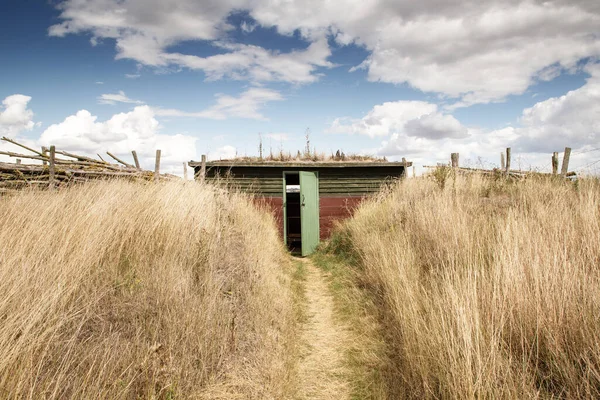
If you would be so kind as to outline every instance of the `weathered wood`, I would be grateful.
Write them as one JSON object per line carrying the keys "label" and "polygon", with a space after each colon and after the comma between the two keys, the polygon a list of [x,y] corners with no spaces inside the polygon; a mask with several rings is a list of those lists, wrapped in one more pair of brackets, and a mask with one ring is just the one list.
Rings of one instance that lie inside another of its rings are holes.
{"label": "weathered wood", "polygon": [[0,162],[0,171],[12,171],[16,170],[30,172],[43,172],[43,171],[48,168],[41,165],[30,165],[6,163]]}
{"label": "weathered wood", "polygon": [[416,169],[414,165],[412,168],[412,173],[414,179],[416,176]]}
{"label": "weathered wood", "polygon": [[201,166],[199,175],[199,179],[201,183],[204,183],[206,175],[206,155],[203,154],[201,157]]}
{"label": "weathered wood", "polygon": [[[132,177],[141,177],[145,175],[140,172],[136,173],[128,172],[122,171],[124,172],[102,171],[85,170],[73,169],[68,169],[63,172],[68,174],[77,175],[82,175],[107,176],[114,177],[118,176],[125,177],[129,176]],[[147,172],[150,174],[154,175],[150,172]]]}
{"label": "weathered wood", "polygon": [[140,164],[138,158],[136,150],[132,151],[132,155],[134,160],[135,166],[137,169],[141,169],[140,166]]}
{"label": "weathered wood", "polygon": [[0,151],[0,154],[5,155],[12,157],[16,157],[28,159],[42,160],[46,160],[48,158],[39,157],[41,156],[28,155],[17,153],[6,151]]}
{"label": "weathered wood", "polygon": [[58,151],[57,149],[56,153],[58,154],[65,155],[65,156],[77,159],[79,161],[84,161],[92,163],[101,165],[108,164],[107,162],[102,160],[102,161],[98,160],[85,156],[83,156],[71,153],[64,151]]}
{"label": "weathered wood", "polygon": [[49,180],[48,184],[50,189],[54,189],[55,185],[55,146],[51,144],[50,148],[49,163]]}
{"label": "weathered wood", "polygon": [[16,145],[32,152],[39,155],[40,156],[44,157],[44,155],[38,151],[22,144],[15,141],[6,137],[2,137],[1,139],[8,142]]}
{"label": "weathered wood", "polygon": [[501,171],[502,170],[504,171],[506,169],[505,164],[505,155],[502,151],[500,154]]}
{"label": "weathered wood", "polygon": [[[92,179],[114,178],[131,179],[173,179],[177,176],[166,174],[156,176],[154,172],[140,170],[134,167],[121,166],[100,161],[84,156],[56,150],[55,146],[51,146],[48,156],[47,149],[43,148],[42,153],[34,155],[28,155],[9,152],[0,152],[13,157],[20,157],[48,162],[51,166],[41,165],[23,165],[20,158],[13,164],[0,162],[0,187],[6,187],[18,189],[42,184],[52,188],[76,182],[86,182]],[[56,153],[65,155],[74,159],[61,159],[56,157]]]}
{"label": "weathered wood", "polygon": [[[55,164],[68,165],[98,166],[102,168],[121,170],[122,168],[118,166],[109,164],[101,164],[94,159],[93,162],[87,161],[79,161],[71,160],[59,159],[55,157]],[[7,155],[11,157],[17,157],[42,161],[48,159],[38,156],[21,154],[17,153],[10,152],[0,151],[0,154]]]}
{"label": "weathered wood", "polygon": [[[42,155],[47,158],[48,156],[48,148],[44,146],[42,146]],[[45,167],[47,164],[47,160],[46,162],[45,159],[42,163]]]}
{"label": "weathered wood", "polygon": [[184,181],[187,181],[188,180],[188,176],[187,163],[185,162],[183,162],[183,167]]}
{"label": "weathered wood", "polygon": [[[240,167],[254,168],[258,167],[262,169],[267,168],[284,168],[288,169],[301,168],[315,168],[315,164],[320,168],[337,168],[341,169],[352,168],[374,167],[383,168],[397,168],[402,162],[390,162],[382,160],[372,161],[351,161],[347,162],[329,161],[286,161],[282,162],[278,161],[247,161],[243,160],[223,160],[207,162],[207,167],[223,167],[228,168],[233,166]],[[201,166],[201,162],[190,161],[189,165],[192,167],[197,167]],[[413,162],[407,161],[407,166],[412,166]]]}
{"label": "weathered wood", "polygon": [[129,168],[136,168],[135,166],[128,163],[120,159],[111,153],[110,152],[106,152],[107,154],[118,162],[124,165]]}
{"label": "weathered wood", "polygon": [[451,164],[452,168],[458,168],[459,166],[459,153],[451,153]]}
{"label": "weathered wood", "polygon": [[505,173],[508,174],[510,173],[511,159],[511,148],[509,147],[510,148],[506,148],[506,162]]}
{"label": "weathered wood", "polygon": [[567,147],[565,147],[564,153],[562,166],[561,173],[562,176],[565,177],[567,176],[569,163],[571,151],[571,148]]}
{"label": "weathered wood", "polygon": [[559,157],[558,152],[553,152],[552,159],[552,174],[555,175],[558,173],[559,161]]}
{"label": "weathered wood", "polygon": [[161,150],[159,149],[160,150],[156,150],[156,156],[155,165],[154,178],[155,182],[158,182],[160,177],[160,166]]}

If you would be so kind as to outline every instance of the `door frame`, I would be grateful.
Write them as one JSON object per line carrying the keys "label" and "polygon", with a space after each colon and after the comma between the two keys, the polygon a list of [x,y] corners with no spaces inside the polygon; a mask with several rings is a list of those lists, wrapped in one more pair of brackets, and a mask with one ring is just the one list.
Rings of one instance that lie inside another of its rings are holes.
{"label": "door frame", "polygon": [[299,175],[299,171],[284,171],[283,174],[283,229],[284,243],[287,247],[287,239],[288,235],[287,228],[287,202],[286,179],[286,175]]}
{"label": "door frame", "polygon": [[[297,175],[303,170],[299,169],[300,170],[283,171],[283,189],[283,227],[284,243],[287,247],[287,203],[286,180],[286,175]],[[319,238],[320,236],[320,204],[319,181],[319,171],[303,171],[304,172],[314,172],[316,176],[317,182],[317,205],[318,217],[317,222],[319,229]]]}

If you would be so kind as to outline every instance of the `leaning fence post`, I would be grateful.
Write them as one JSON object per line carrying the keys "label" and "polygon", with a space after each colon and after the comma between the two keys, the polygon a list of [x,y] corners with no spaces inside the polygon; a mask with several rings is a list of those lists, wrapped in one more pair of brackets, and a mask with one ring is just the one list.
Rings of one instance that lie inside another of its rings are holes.
{"label": "leaning fence post", "polygon": [[188,180],[188,176],[187,163],[185,162],[183,162],[183,169],[184,177],[184,181],[187,181]]}
{"label": "leaning fence post", "polygon": [[154,178],[155,182],[158,182],[160,177],[160,166],[161,150],[156,150],[156,154],[155,169]]}
{"label": "leaning fence post", "polygon": [[511,159],[511,148],[509,147],[510,148],[506,148],[506,164],[505,171],[506,175],[509,175],[510,171]]}
{"label": "leaning fence post", "polygon": [[50,148],[49,167],[49,188],[54,190],[55,184],[55,146],[51,144]]}
{"label": "leaning fence post", "polygon": [[562,177],[566,177],[568,170],[571,148],[567,147],[565,147],[563,161],[561,172]]}
{"label": "leaning fence post", "polygon": [[414,179],[416,176],[416,170],[414,165],[412,168],[412,173]]}
{"label": "leaning fence post", "polygon": [[558,152],[553,152],[552,159],[552,174],[555,175],[556,175],[558,171],[559,161],[559,157]]}
{"label": "leaning fence post", "polygon": [[501,170],[504,171],[505,169],[505,156],[504,152],[501,152],[500,155]]}
{"label": "leaning fence post", "polygon": [[140,166],[137,154],[138,153],[134,150],[132,153],[134,161],[135,167],[138,169],[140,169]]}

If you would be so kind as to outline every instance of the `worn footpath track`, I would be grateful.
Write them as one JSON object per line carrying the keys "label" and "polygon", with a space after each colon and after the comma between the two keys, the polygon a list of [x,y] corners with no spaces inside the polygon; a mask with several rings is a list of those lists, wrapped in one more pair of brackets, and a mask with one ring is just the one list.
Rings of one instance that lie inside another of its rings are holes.
{"label": "worn footpath track", "polygon": [[322,271],[317,268],[309,259],[299,259],[304,265],[306,271],[305,288],[305,294],[307,303],[306,312],[306,319],[302,328],[302,337],[299,367],[299,399],[349,399],[350,388],[347,369],[344,365],[344,351],[348,338],[347,330],[340,322],[335,320],[333,299]]}

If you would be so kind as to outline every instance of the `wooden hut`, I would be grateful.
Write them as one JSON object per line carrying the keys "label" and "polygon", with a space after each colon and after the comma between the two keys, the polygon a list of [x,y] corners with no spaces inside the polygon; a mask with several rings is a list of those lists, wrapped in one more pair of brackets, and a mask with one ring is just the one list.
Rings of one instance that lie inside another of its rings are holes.
{"label": "wooden hut", "polygon": [[366,197],[380,190],[382,185],[404,177],[407,169],[413,163],[407,162],[368,161],[354,162],[331,161],[323,162],[294,161],[288,162],[266,161],[223,160],[208,162],[190,162],[189,165],[194,169],[196,179],[204,179],[254,193],[271,208],[279,224],[282,236],[290,251],[307,255],[313,252],[320,240],[329,237],[334,221],[349,217],[358,204]]}

